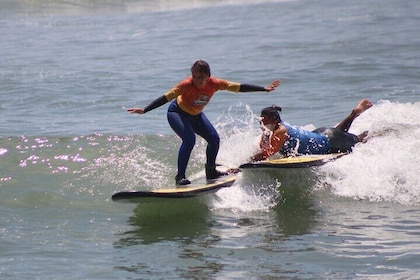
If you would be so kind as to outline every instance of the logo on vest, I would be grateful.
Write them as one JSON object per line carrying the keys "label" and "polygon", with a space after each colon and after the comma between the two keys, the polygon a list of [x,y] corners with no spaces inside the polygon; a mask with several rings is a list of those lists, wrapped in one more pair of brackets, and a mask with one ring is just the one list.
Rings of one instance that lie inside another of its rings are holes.
{"label": "logo on vest", "polygon": [[207,95],[201,94],[203,95],[200,95],[194,100],[193,105],[196,106],[202,106],[206,105],[209,101],[210,99]]}

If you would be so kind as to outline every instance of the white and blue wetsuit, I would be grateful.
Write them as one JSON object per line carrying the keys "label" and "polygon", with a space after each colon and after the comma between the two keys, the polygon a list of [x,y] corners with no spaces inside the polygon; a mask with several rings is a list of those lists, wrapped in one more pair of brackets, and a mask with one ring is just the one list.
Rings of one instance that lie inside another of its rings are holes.
{"label": "white and blue wetsuit", "polygon": [[355,134],[348,133],[336,128],[319,128],[312,131],[305,130],[291,125],[285,122],[280,123],[288,129],[289,139],[284,143],[280,153],[287,156],[301,154],[326,154],[344,152],[349,152],[355,144],[359,142],[359,138]]}

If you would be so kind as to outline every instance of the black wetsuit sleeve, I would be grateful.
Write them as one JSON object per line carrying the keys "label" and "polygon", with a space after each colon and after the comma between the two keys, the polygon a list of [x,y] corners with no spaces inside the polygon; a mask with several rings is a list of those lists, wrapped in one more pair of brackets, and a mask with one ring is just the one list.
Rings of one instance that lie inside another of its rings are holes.
{"label": "black wetsuit sleeve", "polygon": [[247,84],[241,84],[240,87],[239,92],[245,92],[262,91],[266,91],[264,87],[255,85]]}
{"label": "black wetsuit sleeve", "polygon": [[167,103],[168,101],[165,95],[163,95],[155,100],[145,107],[144,111],[145,113],[152,110],[157,108]]}

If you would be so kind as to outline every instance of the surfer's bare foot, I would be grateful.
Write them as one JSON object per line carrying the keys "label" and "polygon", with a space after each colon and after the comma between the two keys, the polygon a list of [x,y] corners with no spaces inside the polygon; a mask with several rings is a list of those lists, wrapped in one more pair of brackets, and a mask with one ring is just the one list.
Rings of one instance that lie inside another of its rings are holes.
{"label": "surfer's bare foot", "polygon": [[360,101],[358,105],[354,110],[355,115],[358,116],[368,109],[373,106],[372,101],[371,103],[368,99],[364,99]]}
{"label": "surfer's bare foot", "polygon": [[358,135],[359,142],[366,143],[368,134],[368,131],[364,131],[364,132]]}

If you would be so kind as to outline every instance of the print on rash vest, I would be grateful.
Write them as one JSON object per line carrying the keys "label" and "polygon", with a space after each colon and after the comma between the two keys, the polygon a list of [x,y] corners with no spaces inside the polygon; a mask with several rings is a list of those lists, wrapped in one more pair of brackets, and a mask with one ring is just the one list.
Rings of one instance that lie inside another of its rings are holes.
{"label": "print on rash vest", "polygon": [[209,96],[208,96],[204,94],[200,94],[200,96],[199,94],[195,100],[194,99],[193,105],[196,106],[203,106],[207,105],[210,99]]}

